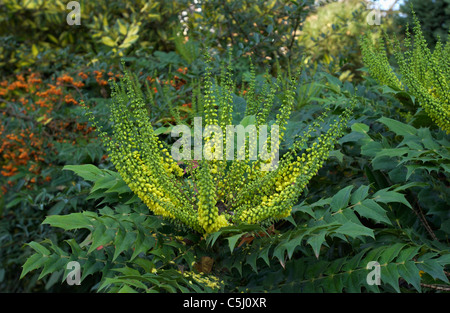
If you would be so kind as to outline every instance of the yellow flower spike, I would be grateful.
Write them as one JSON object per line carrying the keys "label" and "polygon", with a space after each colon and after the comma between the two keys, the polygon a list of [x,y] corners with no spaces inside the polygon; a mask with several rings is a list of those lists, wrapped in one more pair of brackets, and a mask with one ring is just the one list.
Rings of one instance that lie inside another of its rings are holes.
{"label": "yellow flower spike", "polygon": [[[200,233],[209,234],[229,225],[241,223],[257,223],[289,216],[291,209],[310,179],[323,164],[347,121],[351,111],[347,109],[342,115],[341,121],[336,121],[331,124],[328,131],[313,143],[308,145],[308,140],[321,125],[318,121],[324,122],[324,117],[318,117],[286,154],[280,158],[277,169],[273,171],[262,171],[262,165],[272,163],[276,154],[270,154],[268,160],[249,161],[249,149],[245,150],[246,159],[242,161],[183,161],[182,167],[170,155],[170,148],[155,135],[149,118],[145,99],[137,83],[131,74],[126,73],[119,83],[112,83],[111,121],[114,128],[113,137],[108,137],[105,133],[101,133],[101,137],[117,170],[131,190],[144,202],[153,213],[175,221]],[[213,79],[209,61],[202,86],[195,91],[195,96],[201,106],[205,117],[204,125],[218,125],[223,129],[232,123],[233,97],[234,83],[231,76],[231,68],[225,69],[218,80]],[[279,126],[280,143],[285,135],[286,126],[293,108],[296,82],[289,79],[288,86],[282,85],[280,76],[275,83],[268,79],[263,88],[265,95],[257,98],[255,80],[246,97],[249,105],[248,109],[256,118],[256,125],[262,125],[266,122],[277,93],[282,93],[281,106],[275,123]],[[204,141],[216,140],[214,135]],[[273,147],[275,152],[279,149],[279,144]]]}

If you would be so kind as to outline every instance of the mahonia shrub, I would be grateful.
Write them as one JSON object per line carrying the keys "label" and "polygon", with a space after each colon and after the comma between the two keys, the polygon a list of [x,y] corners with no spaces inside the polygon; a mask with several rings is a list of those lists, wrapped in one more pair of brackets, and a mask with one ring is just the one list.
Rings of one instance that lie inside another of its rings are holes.
{"label": "mahonia shrub", "polygon": [[[51,233],[47,240],[26,244],[33,252],[23,265],[22,278],[28,277],[41,283],[61,281],[63,290],[113,292],[399,292],[447,290],[449,282],[447,276],[450,259],[446,232],[434,230],[438,240],[432,240],[422,226],[425,222],[414,215],[425,209],[426,218],[437,217],[436,209],[445,221],[445,207],[426,209],[412,198],[411,190],[421,191],[424,185],[434,185],[437,179],[442,180],[443,189],[447,181],[441,176],[423,174],[427,182],[416,179],[417,171],[400,183],[397,171],[386,172],[386,168],[421,165],[429,168],[439,163],[443,169],[449,163],[443,158],[434,164],[421,162],[433,154],[445,154],[448,140],[422,130],[414,130],[409,125],[384,117],[401,105],[397,100],[390,105],[383,94],[373,100],[369,96],[372,91],[327,76],[329,85],[324,86],[324,101],[311,102],[304,110],[292,112],[287,123],[282,146],[284,157],[300,155],[312,146],[306,138],[303,144],[290,138],[306,129],[307,136],[318,141],[321,133],[327,133],[334,123],[323,128],[317,123],[317,133],[312,123],[308,134],[308,125],[323,109],[322,102],[337,104],[328,114],[337,116],[342,113],[342,107],[354,97],[358,97],[350,122],[352,131],[338,140],[339,149],[329,153],[330,158],[309,182],[300,201],[293,206],[289,216],[266,227],[265,221],[249,224],[233,219],[235,213],[221,203],[217,204],[220,216],[229,213],[231,225],[206,236],[206,230],[192,231],[192,226],[181,229],[149,208],[129,186],[132,182],[143,184],[138,179],[125,182],[120,171],[112,170],[111,164],[97,166],[90,164],[64,166],[62,174],[72,171],[90,185],[89,199],[97,202],[81,212],[62,215],[50,214],[42,223],[54,231],[62,231],[71,239],[57,242]],[[210,68],[200,86],[193,86],[192,117],[215,116],[220,121],[226,104],[231,103],[233,124],[250,125],[257,122],[273,124],[279,117],[292,89],[292,80],[276,79],[250,83],[238,88],[227,77],[232,72],[223,70],[219,76],[213,76]],[[213,177],[222,170],[217,160],[191,161],[187,159],[177,165],[183,172],[183,177],[174,175],[195,204],[206,191],[199,181],[201,170]],[[263,176],[269,180],[280,174],[281,163],[277,171],[256,171],[257,178],[247,177],[256,161],[226,162],[225,174],[211,183],[222,200],[231,186],[215,187],[234,166],[243,166],[242,174],[226,184],[233,185],[242,180],[250,183],[235,186],[236,198],[250,188],[249,184]],[[371,261],[380,263],[381,284],[370,285],[367,280]],[[72,261],[80,262],[80,286],[69,285],[70,265]],[[123,97],[127,119],[115,120],[116,124],[123,122],[133,125],[135,121],[129,107],[132,103],[127,93]],[[154,105],[150,90],[141,94],[149,117],[161,103]],[[130,73],[116,86],[127,91],[127,84],[134,82],[133,92],[140,93],[140,87]],[[172,139],[159,132],[157,153],[167,148]],[[226,93],[226,80],[233,88],[229,102],[222,102]],[[165,102],[176,116],[177,111],[186,113],[173,102]],[[283,192],[283,184],[274,184],[273,193]],[[443,149],[436,149],[430,136],[441,142]],[[247,193],[256,197],[265,193],[265,183],[259,192]],[[133,138],[147,138],[136,131]],[[432,202],[443,195],[427,197]],[[207,99],[214,99],[212,111]],[[177,118],[166,122],[180,124]],[[102,120],[96,110],[92,115]],[[200,215],[198,205],[192,210]],[[158,88],[158,99],[164,92]],[[187,124],[193,119],[180,119]],[[292,153],[292,144],[299,149]],[[156,129],[150,139],[158,134]],[[158,190],[167,193],[162,186]],[[440,226],[440,222],[429,226]]]}
{"label": "mahonia shrub", "polygon": [[[270,145],[271,152],[266,160],[262,160],[260,151],[257,160],[250,160],[250,144],[242,146],[245,159],[226,161],[216,157],[199,160],[187,159],[176,161],[169,151],[170,147],[156,135],[149,118],[146,96],[134,75],[127,71],[119,82],[111,81],[112,99],[110,103],[112,134],[99,130],[100,134],[113,164],[131,190],[156,214],[203,234],[209,234],[229,225],[244,224],[268,224],[276,220],[289,216],[293,206],[311,178],[316,174],[326,160],[336,141],[341,135],[350,116],[353,105],[349,105],[338,118],[332,121],[325,132],[316,136],[314,143],[308,145],[308,140],[321,129],[328,111],[319,116],[281,158],[277,166],[271,170],[261,170],[274,162],[294,104],[295,80],[289,76],[287,85],[281,87],[281,76],[275,81],[267,80],[258,93],[254,67],[250,70],[252,78],[245,93],[246,109],[241,125],[264,125],[276,102],[275,98],[279,99],[279,107],[274,121],[280,131],[271,134],[265,143],[265,148]],[[224,129],[233,122],[233,111],[236,97],[231,65],[223,65],[219,75],[213,75],[209,60],[202,84],[193,91],[192,108],[197,117],[202,117],[206,127],[216,125],[224,132],[223,145],[234,138],[234,133],[228,134]],[[203,139],[203,144],[214,154],[219,136],[212,134]],[[93,124],[99,128],[92,112],[88,110],[88,114]],[[183,123],[174,109],[175,121],[179,124]]]}
{"label": "mahonia shrub", "polygon": [[[406,90],[414,97],[432,120],[442,129],[448,133],[450,132],[450,95],[449,91],[450,67],[450,42],[443,43],[439,40],[432,52],[428,46],[421,29],[420,23],[413,11],[414,22],[413,31],[414,37],[412,37],[408,28],[406,31],[406,37],[403,43],[403,48],[399,41],[389,38],[384,39],[380,38],[377,45],[374,44],[369,34],[363,37],[361,44],[362,53],[364,62],[368,68],[371,75],[381,83],[384,84],[397,91]],[[385,42],[394,52],[394,56],[397,63],[400,79],[390,64],[386,51]]]}

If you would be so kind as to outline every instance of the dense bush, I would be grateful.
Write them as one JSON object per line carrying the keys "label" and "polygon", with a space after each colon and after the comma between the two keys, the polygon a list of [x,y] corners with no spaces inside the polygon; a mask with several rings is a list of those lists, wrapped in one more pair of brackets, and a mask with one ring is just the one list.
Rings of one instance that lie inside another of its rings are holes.
{"label": "dense bush", "polygon": [[[291,213],[286,219],[260,224],[241,223],[216,227],[204,238],[202,224],[197,228],[186,222],[188,228],[167,219],[161,220],[152,214],[144,214],[145,204],[157,213],[164,215],[164,210],[169,210],[168,216],[183,221],[173,207],[166,209],[165,198],[151,198],[152,203],[145,200],[149,192],[142,192],[139,185],[147,186],[144,178],[133,182],[125,174],[125,182],[116,172],[103,170],[89,165],[65,167],[94,184],[90,196],[101,201],[99,211],[48,217],[44,223],[67,230],[85,229],[84,235],[61,250],[54,241],[34,242],[30,245],[36,252],[24,266],[23,274],[43,266],[41,277],[50,274],[58,263],[58,268],[72,260],[80,260],[82,272],[98,273],[99,283],[91,288],[110,292],[127,291],[265,291],[323,291],[334,292],[422,290],[423,286],[449,283],[444,271],[448,258],[448,248],[440,240],[446,241],[447,231],[444,227],[436,231],[446,217],[445,205],[427,203],[427,198],[445,189],[449,156],[444,133],[429,134],[404,123],[382,116],[384,111],[392,114],[402,106],[394,97],[391,106],[386,106],[379,90],[367,91],[365,85],[358,86],[358,92],[348,83],[344,84],[332,77],[327,77],[325,104],[331,105],[331,116],[340,113],[352,96],[361,100],[354,110],[351,131],[339,140],[340,148],[331,153],[337,160],[324,166],[317,177],[313,177],[302,200],[291,208]],[[382,286],[371,286],[366,283],[366,266],[369,261],[377,261],[381,264]],[[213,85],[206,83],[205,97],[196,103],[204,103],[204,114],[212,114],[207,103],[216,96],[220,108],[226,111],[222,93],[207,93]],[[317,119],[317,111],[301,122],[289,121],[286,126],[287,131],[295,123],[295,128],[305,130],[312,119]],[[143,105],[138,89],[129,89],[127,95],[116,94],[116,101],[127,103],[127,97],[135,97]],[[428,165],[422,165],[423,156],[432,157],[431,151],[421,151],[420,144],[437,150]],[[199,195],[206,191],[215,191],[213,182],[208,189],[203,188],[200,176],[196,178]],[[125,157],[113,157],[129,165],[118,167],[120,173],[133,167]],[[203,167],[187,166],[186,171],[200,170],[198,175],[205,174],[205,163]],[[247,108],[243,113],[251,112],[253,97],[246,98]],[[233,97],[233,113],[240,106],[236,93]],[[187,285],[185,279],[197,274],[194,285]],[[117,135],[126,137],[127,129],[115,131]],[[123,109],[113,109],[113,114],[123,114]],[[430,186],[427,191],[419,190],[424,184]],[[279,101],[281,115],[284,101]],[[144,203],[133,194],[132,190],[142,198]],[[171,189],[177,186],[167,180]],[[127,86],[137,86],[129,80]],[[250,88],[245,94],[256,92]],[[135,165],[144,166],[142,160]],[[248,190],[251,184],[242,187]],[[129,119],[137,123],[140,119]]]}
{"label": "dense bush", "polygon": [[0,6],[0,39],[2,43],[0,51],[0,65],[6,73],[20,71],[29,67],[54,68],[56,59],[61,63],[55,66],[71,67],[76,65],[77,55],[83,55],[84,59],[92,62],[96,60],[107,60],[111,63],[115,59],[139,49],[150,52],[158,50],[163,51],[173,50],[173,44],[171,40],[173,30],[179,28],[179,14],[188,7],[186,3],[177,1],[155,1],[150,3],[146,1],[79,1],[81,8],[80,25],[67,25],[66,18],[71,9],[65,8],[68,2],[59,0],[52,1],[40,0],[27,1],[15,0],[5,0]]}
{"label": "dense bush", "polygon": [[[201,42],[205,41],[207,47],[211,47],[221,53],[226,53],[231,46],[236,54],[236,62],[245,62],[241,55],[252,55],[253,61],[257,66],[265,65],[273,65],[278,62],[285,66],[289,63],[298,63],[302,50],[301,45],[298,41],[298,33],[314,1],[312,0],[292,1],[280,0],[263,1],[259,0],[231,1],[215,0],[211,1],[199,1],[190,8],[192,14],[186,17],[186,25],[189,37]],[[244,63],[242,71],[249,67]]]}

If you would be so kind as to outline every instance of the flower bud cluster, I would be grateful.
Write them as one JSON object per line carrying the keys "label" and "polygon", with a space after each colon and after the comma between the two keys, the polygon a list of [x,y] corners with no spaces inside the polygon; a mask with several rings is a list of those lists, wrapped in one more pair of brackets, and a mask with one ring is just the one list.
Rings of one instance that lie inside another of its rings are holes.
{"label": "flower bud cluster", "polygon": [[[257,119],[256,123],[264,122],[276,96],[281,96],[282,100],[275,122],[279,127],[279,140],[266,161],[257,160],[253,161],[249,160],[250,145],[244,145],[246,159],[229,161],[209,159],[198,161],[182,161],[187,166],[183,170],[170,154],[169,150],[153,131],[145,99],[136,78],[127,72],[119,83],[112,82],[112,100],[110,104],[112,130],[112,135],[100,131],[100,136],[105,144],[112,162],[127,185],[149,208],[155,214],[189,227],[197,232],[209,234],[229,225],[241,223],[261,223],[288,216],[299,197],[309,181],[320,169],[346,125],[351,113],[351,108],[344,111],[340,118],[333,121],[327,132],[319,136],[311,146],[307,147],[308,140],[321,126],[327,113],[317,118],[302,136],[281,159],[278,168],[272,171],[265,172],[260,169],[265,163],[272,162],[282,140],[294,103],[295,83],[292,79],[285,90],[279,91],[277,86],[263,89],[269,96],[263,107],[258,105],[251,108],[253,115]],[[202,92],[196,92],[196,108],[201,104],[207,125],[218,125],[222,128],[232,122],[233,100],[233,83],[228,66],[214,87],[210,67],[205,76]],[[219,138],[213,135],[205,139],[206,144],[215,142]],[[88,112],[91,122],[99,129],[92,112]],[[256,82],[251,82],[253,90],[250,94],[256,97]],[[261,103],[258,99],[253,99],[251,103]],[[211,145],[211,150],[215,149],[216,145]],[[224,146],[229,138],[225,138]],[[267,143],[271,142],[269,137]]]}

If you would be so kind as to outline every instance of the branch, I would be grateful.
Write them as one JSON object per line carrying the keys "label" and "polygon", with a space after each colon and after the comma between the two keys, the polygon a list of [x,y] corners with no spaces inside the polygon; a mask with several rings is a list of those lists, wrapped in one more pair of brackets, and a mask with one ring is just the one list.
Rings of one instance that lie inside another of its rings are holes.
{"label": "branch", "polygon": [[421,283],[420,285],[424,287],[430,288],[438,290],[446,291],[450,291],[450,287],[442,285],[437,285]]}

